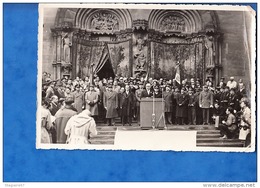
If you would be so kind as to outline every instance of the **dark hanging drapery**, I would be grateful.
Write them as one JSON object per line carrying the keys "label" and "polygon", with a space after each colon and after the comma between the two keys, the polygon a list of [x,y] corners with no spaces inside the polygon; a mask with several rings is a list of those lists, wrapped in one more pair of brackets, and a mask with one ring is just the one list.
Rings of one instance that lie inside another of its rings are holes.
{"label": "dark hanging drapery", "polygon": [[81,39],[77,41],[77,46],[76,71],[76,75],[80,77],[91,76],[97,74],[103,67],[108,61],[110,62],[114,72],[114,74],[127,75],[129,68],[129,41],[115,42],[110,42],[90,41]]}
{"label": "dark hanging drapery", "polygon": [[199,43],[177,43],[173,44],[157,42],[151,42],[151,76],[157,78],[163,78],[172,79],[175,77],[177,64],[180,64],[180,68],[181,76],[180,74],[182,80],[186,78],[189,79],[192,77],[198,79],[196,78],[202,79],[203,77],[204,62],[203,51],[202,43],[198,42]]}

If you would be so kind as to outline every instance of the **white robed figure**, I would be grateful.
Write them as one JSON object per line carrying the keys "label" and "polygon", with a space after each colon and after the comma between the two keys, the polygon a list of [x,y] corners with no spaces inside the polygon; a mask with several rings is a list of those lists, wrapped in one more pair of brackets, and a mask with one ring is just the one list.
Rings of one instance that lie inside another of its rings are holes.
{"label": "white robed figure", "polygon": [[94,120],[91,116],[91,112],[90,111],[86,109],[77,115],[72,116],[67,123],[64,132],[65,130],[65,134],[68,135],[67,139],[67,143],[70,144],[89,144],[89,143],[88,139],[97,135],[96,124]]}

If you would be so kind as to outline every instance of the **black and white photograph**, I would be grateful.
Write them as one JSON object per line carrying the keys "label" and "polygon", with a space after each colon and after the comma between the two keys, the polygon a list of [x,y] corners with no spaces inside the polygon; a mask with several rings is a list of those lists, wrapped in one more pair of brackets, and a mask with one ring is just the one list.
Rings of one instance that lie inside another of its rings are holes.
{"label": "black and white photograph", "polygon": [[39,3],[37,106],[36,149],[81,149],[110,150],[193,151],[254,152],[256,143],[256,64],[256,12],[248,6],[216,5],[133,4],[49,4]]}

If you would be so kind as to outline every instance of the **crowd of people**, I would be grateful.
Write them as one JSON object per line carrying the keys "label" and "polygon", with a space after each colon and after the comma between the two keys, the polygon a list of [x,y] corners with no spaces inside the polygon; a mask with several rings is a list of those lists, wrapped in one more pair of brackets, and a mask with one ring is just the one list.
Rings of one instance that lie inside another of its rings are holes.
{"label": "crowd of people", "polygon": [[[42,107],[44,110],[42,114],[49,123],[42,124],[44,134],[49,133],[51,139],[41,142],[62,143],[68,143],[71,139],[71,123],[67,123],[71,118],[77,116],[78,118],[84,116],[91,122],[92,128],[85,133],[81,132],[86,138],[96,135],[96,122],[106,123],[110,126],[115,126],[115,118],[120,118],[120,124],[131,126],[135,121],[140,126],[140,103],[142,99],[147,97],[162,98],[164,102],[164,119],[166,124],[181,125],[191,124],[192,125],[215,125],[216,128],[221,130],[222,138],[239,138],[245,140],[250,130],[251,123],[250,100],[250,96],[241,78],[238,82],[232,77],[226,82],[223,76],[215,88],[211,79],[206,79],[204,86],[199,79],[184,79],[180,84],[174,79],[167,80],[163,78],[156,79],[140,77],[141,78],[125,77],[105,78],[101,79],[97,76],[94,76],[93,80],[88,77],[82,79],[78,77],[73,80],[67,77],[54,81],[47,78],[45,73],[42,82]],[[51,118],[47,117],[47,109]],[[247,134],[241,132],[246,130]],[[74,118],[76,122],[80,122]]]}

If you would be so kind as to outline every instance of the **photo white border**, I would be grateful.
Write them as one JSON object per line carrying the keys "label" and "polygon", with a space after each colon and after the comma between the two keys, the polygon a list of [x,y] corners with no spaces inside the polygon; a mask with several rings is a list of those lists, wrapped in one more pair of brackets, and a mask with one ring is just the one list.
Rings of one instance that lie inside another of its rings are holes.
{"label": "photo white border", "polygon": [[[50,4],[44,3],[39,5],[39,24],[38,33],[39,31],[38,40],[38,65],[37,88],[37,107],[41,106],[41,87],[42,65],[42,49],[43,27],[42,29],[43,22],[44,8],[106,8],[110,8],[117,9],[115,8],[130,9],[168,9],[203,10],[208,10],[245,11],[249,11],[255,16],[255,11],[251,7],[247,6],[229,5],[217,5],[191,4],[193,5],[167,4],[163,5],[159,4],[112,4],[93,4],[89,3],[77,4],[73,3],[69,4]],[[236,152],[254,152],[256,144],[256,124],[252,124],[251,147],[247,148],[247,147],[201,147],[189,148],[165,149],[159,150],[152,147],[144,150],[147,151],[203,151]],[[70,145],[62,144],[41,144],[39,134],[40,136],[39,122],[37,121],[36,149],[66,149],[71,150],[75,149],[90,150],[136,150],[136,148],[123,148],[125,149],[118,148],[113,145],[93,145],[93,144],[75,147]],[[256,86],[254,81],[256,78],[255,71],[252,71],[251,80],[251,90],[252,95],[251,98],[251,112],[255,112],[256,109],[254,104],[256,104],[255,97],[256,90]],[[256,58],[256,51],[252,50],[250,55],[252,63],[251,64],[251,70],[256,70],[256,64],[254,63]],[[39,108],[37,108],[37,120],[41,120]],[[255,113],[251,113],[253,123],[256,119]],[[256,20],[252,19],[252,23],[255,32],[255,26]],[[254,34],[251,37],[252,42],[256,40]],[[254,42],[251,49],[256,49]]]}

